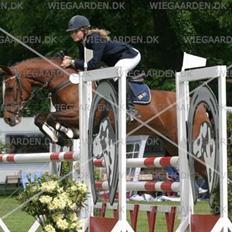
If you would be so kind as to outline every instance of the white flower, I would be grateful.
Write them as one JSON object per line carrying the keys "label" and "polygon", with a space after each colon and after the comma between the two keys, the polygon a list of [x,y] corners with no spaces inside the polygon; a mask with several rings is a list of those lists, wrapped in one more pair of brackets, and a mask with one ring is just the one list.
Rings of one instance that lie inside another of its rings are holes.
{"label": "white flower", "polygon": [[66,202],[58,197],[55,197],[48,205],[49,210],[62,209],[64,209],[66,205]]}
{"label": "white flower", "polygon": [[76,229],[77,227],[77,223],[75,222],[73,223],[71,223],[69,227],[69,229]]}
{"label": "white flower", "polygon": [[72,185],[71,187],[71,191],[77,191],[78,189],[78,187],[76,185]]}
{"label": "white flower", "polygon": [[52,215],[52,219],[55,221],[57,221],[61,219],[63,219],[63,215],[61,213],[57,213]]}
{"label": "white flower", "polygon": [[42,195],[39,199],[40,202],[44,204],[47,204],[51,202],[52,201],[52,197],[45,195],[43,197]]}
{"label": "white flower", "polygon": [[86,185],[82,183],[78,183],[77,185],[80,191],[84,192],[88,192],[86,191],[88,190]]}
{"label": "white flower", "polygon": [[77,207],[76,203],[72,203],[74,204],[70,205],[70,207],[72,210],[76,210],[77,208]]}
{"label": "white flower", "polygon": [[68,194],[66,192],[62,192],[64,193],[59,194],[59,198],[65,199],[65,200],[69,198]]}
{"label": "white flower", "polygon": [[74,214],[71,214],[70,219],[72,222],[77,222],[78,221],[78,217],[77,217],[76,213],[72,213]]}
{"label": "white flower", "polygon": [[56,232],[56,231],[52,225],[46,225],[44,229],[46,232]]}
{"label": "white flower", "polygon": [[82,228],[84,224],[83,220],[79,220],[77,223],[77,229],[82,229]]}
{"label": "white flower", "polygon": [[64,230],[68,228],[69,226],[68,222],[64,219],[59,219],[56,223],[57,227],[62,230]]}
{"label": "white flower", "polygon": [[63,187],[59,187],[57,190],[58,193],[60,193],[64,192],[64,188]]}
{"label": "white flower", "polygon": [[39,190],[38,186],[32,186],[31,189],[32,194],[33,192],[37,192]]}
{"label": "white flower", "polygon": [[51,192],[58,186],[58,182],[56,181],[51,180],[51,181],[46,182],[41,184],[41,191],[47,192]]}
{"label": "white flower", "polygon": [[75,230],[80,231],[83,227],[83,222],[81,220],[77,220],[79,221],[72,222],[70,226],[70,229],[77,229]]}
{"label": "white flower", "polygon": [[66,205],[70,207],[71,207],[72,203],[71,199],[70,199],[68,194],[66,192],[62,192],[64,193],[59,194],[58,198],[62,201],[65,202]]}

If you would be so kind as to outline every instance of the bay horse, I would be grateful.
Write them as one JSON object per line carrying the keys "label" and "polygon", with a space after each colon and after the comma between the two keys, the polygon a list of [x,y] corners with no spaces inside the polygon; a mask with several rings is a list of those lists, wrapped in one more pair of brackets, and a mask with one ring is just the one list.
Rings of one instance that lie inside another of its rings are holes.
{"label": "bay horse", "polygon": [[[14,126],[21,122],[21,111],[30,99],[33,94],[33,86],[39,86],[43,88],[47,88],[51,93],[52,98],[52,102],[56,109],[56,112],[40,112],[35,118],[35,123],[43,133],[49,136],[54,143],[64,145],[64,134],[68,139],[78,138],[79,118],[79,113],[78,86],[73,84],[69,80],[69,75],[78,72],[71,68],[66,68],[64,72],[45,60],[40,58],[31,58],[10,67],[0,65],[0,69],[4,75],[5,90],[4,95],[4,119],[7,124]],[[129,133],[134,130],[133,135],[149,135],[154,136],[155,130],[174,143],[172,143],[164,139],[165,147],[168,153],[172,156],[177,155],[178,149],[174,144],[178,144],[177,138],[177,134],[176,97],[175,92],[169,91],[151,90],[151,95],[152,99],[150,104],[144,105],[140,105],[136,104],[135,106],[141,116],[139,119],[144,122],[150,119],[148,125],[152,130],[145,126],[140,126],[142,124],[136,120],[132,123],[128,124],[127,132]],[[203,113],[198,113],[195,120],[194,127],[196,134],[199,132],[202,122],[207,121],[207,116],[204,111]],[[50,58],[49,60],[56,65],[60,66],[62,60],[59,58]],[[202,172],[202,165],[199,163],[199,171]],[[136,130],[139,125],[140,129]]]}

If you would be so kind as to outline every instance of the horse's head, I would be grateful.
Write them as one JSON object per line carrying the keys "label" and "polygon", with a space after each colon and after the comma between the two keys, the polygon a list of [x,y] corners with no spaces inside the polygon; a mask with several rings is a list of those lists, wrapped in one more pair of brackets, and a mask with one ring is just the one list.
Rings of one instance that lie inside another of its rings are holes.
{"label": "horse's head", "polygon": [[3,113],[5,122],[11,126],[14,126],[21,122],[21,112],[23,108],[25,103],[28,99],[30,97],[31,89],[30,83],[28,82],[26,78],[17,71],[17,69],[13,69],[6,66],[1,66],[0,64],[0,71],[3,75],[3,83],[4,85],[3,92],[4,97],[3,98]]}

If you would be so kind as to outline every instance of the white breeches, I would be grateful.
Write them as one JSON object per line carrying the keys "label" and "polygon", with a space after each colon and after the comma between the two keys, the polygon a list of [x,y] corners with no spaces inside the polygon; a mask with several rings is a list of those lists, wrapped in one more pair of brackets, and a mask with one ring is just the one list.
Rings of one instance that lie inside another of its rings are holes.
{"label": "white breeches", "polygon": [[121,71],[126,73],[126,74],[137,66],[141,59],[141,56],[139,51],[133,48],[133,49],[137,51],[139,53],[133,58],[127,58],[119,60],[115,65],[115,67],[120,67]]}

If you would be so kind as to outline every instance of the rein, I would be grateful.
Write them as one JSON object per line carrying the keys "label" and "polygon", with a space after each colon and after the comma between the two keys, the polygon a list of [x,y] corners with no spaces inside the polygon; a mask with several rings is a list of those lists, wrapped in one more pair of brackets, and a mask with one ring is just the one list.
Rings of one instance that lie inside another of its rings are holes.
{"label": "rein", "polygon": [[[56,76],[51,76],[41,87],[31,92],[30,96],[25,102],[23,99],[23,90],[27,92],[29,91],[23,86],[20,76],[20,73],[16,70],[15,69],[15,74],[14,76],[9,78],[6,81],[5,79],[5,83],[10,80],[15,79],[16,79],[17,86],[19,91],[15,90],[17,91],[17,93],[15,101],[16,103],[20,98],[21,103],[9,104],[3,104],[4,110],[16,115],[16,116],[20,116],[20,115],[22,111],[29,102],[31,100],[36,96],[37,96],[39,92],[40,92],[49,85],[50,81]],[[58,85],[58,88],[56,88],[55,93],[68,86],[67,83],[65,86],[61,85]],[[17,109],[16,113],[12,111],[7,109],[7,107],[11,107],[12,106],[18,106]],[[69,84],[71,84],[70,81]]]}
{"label": "rein", "polygon": [[[4,110],[17,116],[20,116],[21,112],[25,107],[31,99],[32,99],[39,94],[38,93],[48,86],[50,82],[55,76],[52,75],[41,87],[35,90],[30,93],[29,92],[23,85],[20,77],[20,73],[15,68],[15,75],[3,81],[6,83],[8,80],[16,79],[17,86],[19,91],[15,90],[17,91],[15,102],[17,103],[7,104],[3,104],[3,106]],[[69,80],[67,80],[63,83],[61,83],[56,86],[52,92],[54,94],[55,94],[61,90],[72,84]],[[30,95],[30,97],[26,100],[24,102],[23,95],[23,90],[29,93]],[[15,112],[8,109],[6,107],[17,106],[17,111]],[[58,56],[62,59],[63,59],[65,55],[63,51],[58,52]],[[18,100],[20,100],[19,104],[18,101]]]}

